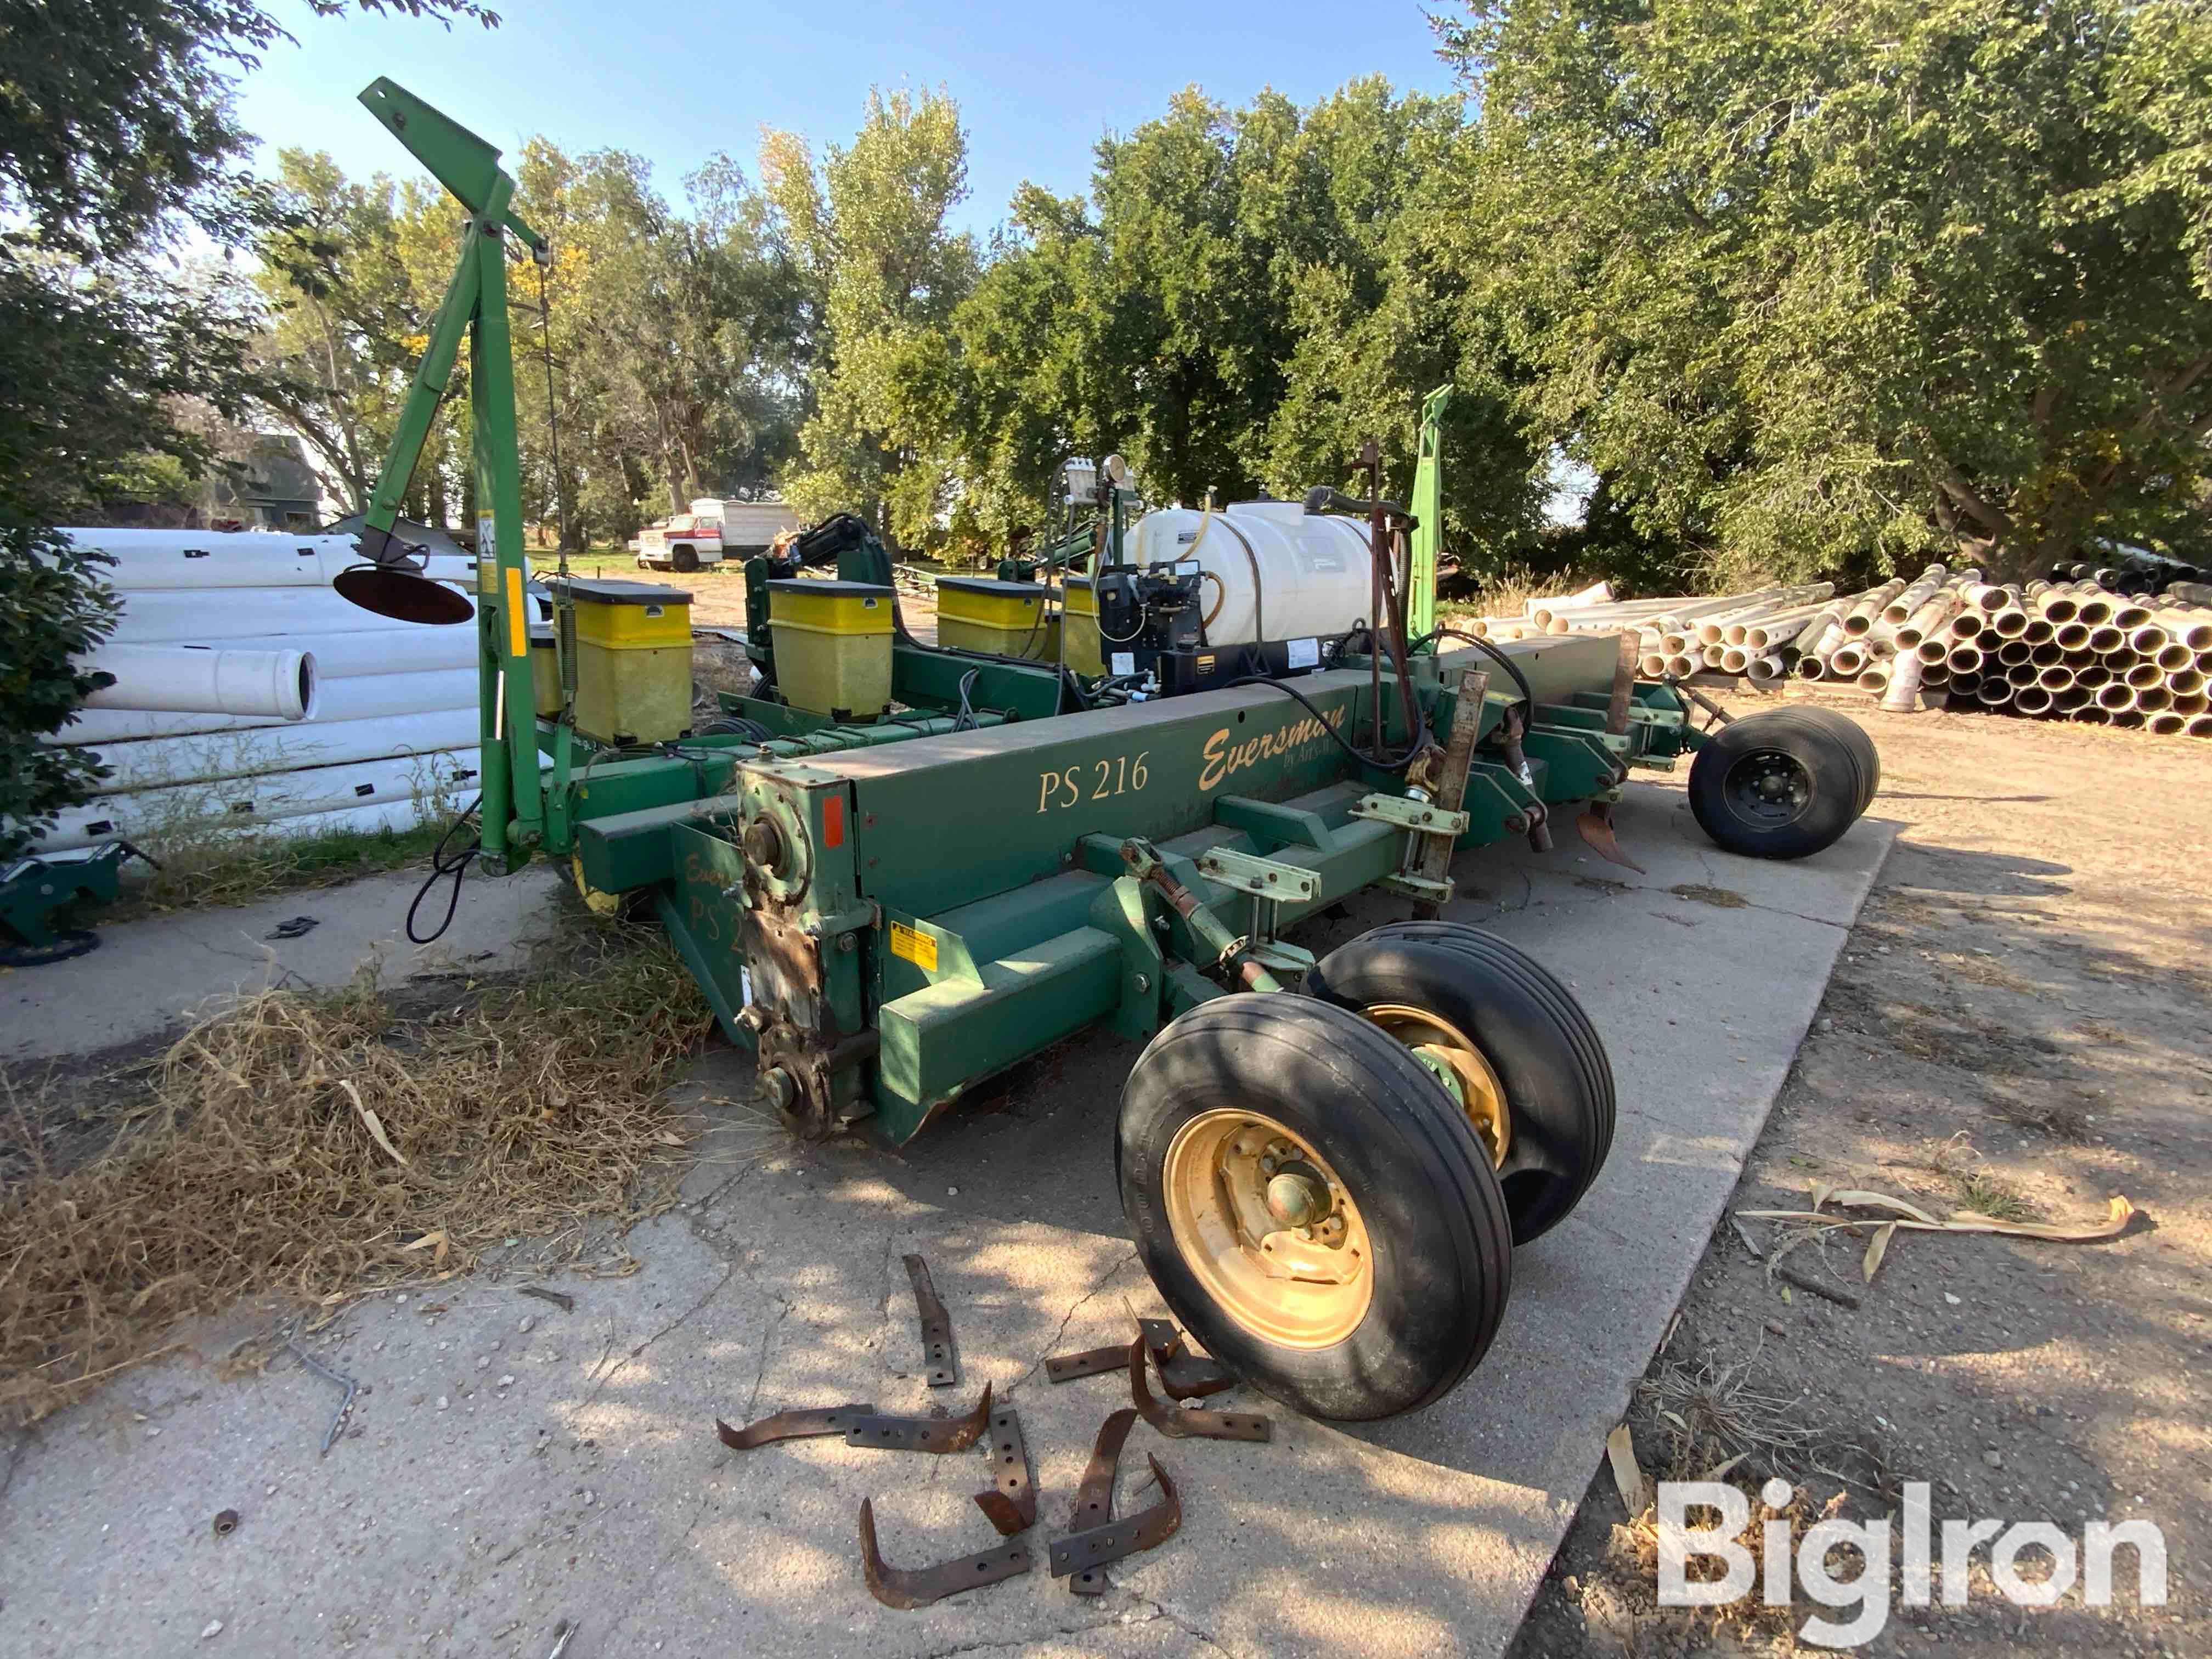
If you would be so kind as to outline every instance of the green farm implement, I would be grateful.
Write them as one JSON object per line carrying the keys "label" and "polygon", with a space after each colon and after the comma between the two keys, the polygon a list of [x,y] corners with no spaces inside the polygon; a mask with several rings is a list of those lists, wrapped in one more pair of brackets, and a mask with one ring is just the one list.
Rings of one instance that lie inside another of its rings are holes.
{"label": "green farm implement", "polygon": [[[359,604],[425,623],[474,617],[483,672],[482,858],[496,871],[557,859],[590,894],[617,895],[659,915],[731,1041],[756,1054],[763,1091],[799,1135],[857,1131],[902,1143],[996,1073],[1094,1026],[1146,1043],[1121,1097],[1118,1179],[1136,1243],[1166,1303],[1214,1357],[1267,1392],[1319,1417],[1376,1419],[1436,1400],[1481,1358],[1506,1304],[1513,1248],[1559,1224],[1598,1175],[1613,1132],[1613,1082],[1602,1042],[1566,987],[1517,947],[1442,917],[1455,854],[1516,836],[1544,846],[1565,808],[1610,853],[1607,812],[1630,770],[1692,755],[1692,804],[1722,845],[1766,856],[1800,856],[1832,842],[1871,799],[1875,756],[1850,724],[1795,712],[1698,727],[1683,688],[1636,679],[1612,635],[1472,642],[1432,627],[1439,394],[1426,407],[1412,513],[1383,501],[1371,457],[1367,491],[1164,519],[1169,556],[1139,561],[1118,463],[1100,467],[1092,526],[1006,566],[969,597],[1017,617],[1060,596],[1029,578],[1087,562],[1106,672],[1073,667],[1058,629],[1006,629],[1015,648],[983,651],[925,642],[903,625],[886,550],[865,522],[842,514],[748,566],[748,645],[760,682],[690,724],[684,595],[632,584],[556,583],[552,638],[531,639],[506,293],[509,255],[550,256],[514,212],[496,150],[383,80],[362,100],[468,210],[462,256],[365,521],[363,564],[341,580]],[[390,528],[462,345],[469,349],[480,575],[471,597],[424,580]],[[1298,922],[1370,888],[1402,896],[1416,919],[1377,928],[1318,960],[1293,940]],[[1262,629],[1329,582],[1357,611],[1335,628]],[[1223,623],[1249,585],[1250,629],[1240,639]]]}

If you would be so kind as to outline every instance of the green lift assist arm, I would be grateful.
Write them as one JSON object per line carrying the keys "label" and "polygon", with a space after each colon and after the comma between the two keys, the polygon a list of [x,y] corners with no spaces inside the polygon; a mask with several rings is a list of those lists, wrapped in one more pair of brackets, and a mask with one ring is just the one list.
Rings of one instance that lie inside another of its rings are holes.
{"label": "green lift assist arm", "polygon": [[1410,636],[1417,640],[1431,634],[1437,626],[1437,576],[1442,526],[1441,483],[1442,422],[1456,388],[1448,383],[1429,393],[1423,402],[1411,509],[1416,520],[1411,536],[1407,626]]}
{"label": "green lift assist arm", "polygon": [[[386,78],[378,78],[359,100],[469,211],[459,257],[363,518],[362,549],[373,567],[340,578],[340,591],[367,608],[416,621],[454,621],[468,613],[458,605],[441,616],[421,615],[429,585],[408,579],[413,562],[391,534],[400,506],[449,385],[465,336],[476,494],[482,781],[481,834],[483,856],[508,868],[526,859],[544,831],[533,687],[507,266],[510,235],[541,265],[550,263],[550,245],[509,209],[514,182],[499,166],[500,150]],[[556,775],[565,781],[570,754],[566,726],[556,738]]]}

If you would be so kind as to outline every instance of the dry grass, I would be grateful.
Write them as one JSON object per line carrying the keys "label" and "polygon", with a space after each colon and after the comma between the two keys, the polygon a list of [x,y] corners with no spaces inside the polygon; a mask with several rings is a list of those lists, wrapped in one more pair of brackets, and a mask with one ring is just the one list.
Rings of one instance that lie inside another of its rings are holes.
{"label": "dry grass", "polygon": [[1709,1354],[1693,1365],[1669,1360],[1638,1385],[1636,1399],[1668,1452],[1664,1480],[1703,1480],[1723,1466],[1753,1483],[1773,1475],[1795,1482],[1810,1470],[1835,1475],[1823,1462],[1829,1438],[1802,1418],[1801,1396],[1767,1387],[1759,1380],[1752,1358],[1726,1363]]}
{"label": "dry grass", "polygon": [[1439,606],[1440,620],[1480,616],[1515,616],[1522,614],[1528,600],[1565,595],[1590,586],[1590,580],[1567,574],[1540,574],[1526,567],[1513,566],[1484,576],[1470,592],[1456,592]]}
{"label": "dry grass", "polygon": [[[1644,1425],[1638,1444],[1646,1458],[1663,1450],[1663,1463],[1646,1474],[1662,1480],[1724,1480],[1747,1495],[1750,1514],[1736,1540],[1758,1558],[1763,1550],[1765,1522],[1780,1518],[1790,1527],[1791,1559],[1808,1528],[1841,1509],[1845,1495],[1839,1491],[1824,1505],[1814,1505],[1802,1480],[1809,1471],[1837,1475],[1826,1461],[1838,1449],[1832,1440],[1802,1418],[1801,1396],[1761,1382],[1753,1357],[1728,1362],[1709,1353],[1693,1364],[1668,1360],[1638,1386],[1636,1404]],[[1632,1651],[1699,1650],[1724,1630],[1735,1643],[1778,1644],[1795,1651],[1791,1634],[1802,1613],[1790,1606],[1770,1607],[1756,1594],[1712,1609],[1662,1608],[1656,1603],[1660,1540],[1655,1506],[1648,1505],[1624,1528],[1614,1528],[1608,1593],[1597,1599],[1601,1624]],[[1686,1562],[1685,1577],[1692,1583],[1719,1579],[1727,1569],[1718,1556],[1698,1555]],[[1771,1475],[1790,1485],[1788,1499],[1779,1508],[1766,1504],[1760,1488]],[[1717,1524],[1718,1513],[1692,1506],[1685,1519],[1693,1528]],[[1585,1618],[1590,1618],[1592,1597],[1585,1593]]]}
{"label": "dry grass", "polygon": [[[102,921],[125,920],[136,914],[246,904],[285,891],[325,886],[427,860],[441,834],[465,803],[465,798],[440,779],[437,758],[425,756],[416,763],[412,795],[420,823],[413,828],[303,833],[284,823],[242,819],[232,809],[234,798],[253,792],[244,783],[216,781],[171,788],[142,799],[142,816],[129,830],[131,837],[157,864],[126,863],[125,890],[118,905],[98,917]],[[228,752],[234,770],[248,770],[251,759],[241,746]],[[222,745],[214,746],[217,765],[225,758]]]}
{"label": "dry grass", "polygon": [[466,1271],[487,1247],[517,1235],[544,1241],[535,1265],[580,1252],[596,1220],[635,1218],[665,1202],[681,1139],[666,1127],[658,1097],[702,1035],[708,1014],[693,982],[657,934],[608,929],[586,933],[570,959],[455,1006],[413,1014],[364,981],[334,994],[265,991],[198,1025],[171,1048],[144,1087],[111,1108],[117,1132],[104,1153],[65,1173],[40,1164],[33,1101],[7,1096],[34,1166],[0,1199],[0,1424],[33,1421],[70,1401],[98,1378],[159,1352],[179,1322],[246,1293],[277,1291],[331,1305],[364,1291]]}
{"label": "dry grass", "polygon": [[441,821],[406,830],[344,831],[322,836],[240,836],[155,842],[161,865],[126,886],[117,907],[97,916],[100,921],[127,920],[138,914],[248,904],[282,892],[326,886],[427,861],[444,825]]}
{"label": "dry grass", "polygon": [[706,639],[694,639],[692,661],[695,707],[713,708],[717,717],[720,712],[714,696],[720,691],[750,696],[757,672],[743,647]]}

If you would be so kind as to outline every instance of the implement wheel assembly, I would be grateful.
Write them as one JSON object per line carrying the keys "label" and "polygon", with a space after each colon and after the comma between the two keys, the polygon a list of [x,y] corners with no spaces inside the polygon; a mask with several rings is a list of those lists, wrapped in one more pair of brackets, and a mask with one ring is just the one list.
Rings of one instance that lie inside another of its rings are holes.
{"label": "implement wheel assembly", "polygon": [[1696,753],[1686,791],[1693,813],[1704,830],[1723,849],[1753,857],[1794,860],[1820,852],[1840,838],[1871,800],[1879,772],[1861,761],[1872,746],[1853,725],[1856,740],[1846,737],[1832,720],[1809,718],[1807,713],[1780,709],[1733,721],[1714,732]]}
{"label": "implement wheel assembly", "polygon": [[1573,994],[1556,976],[1517,946],[1494,934],[1448,921],[1406,921],[1381,926],[1331,952],[1307,976],[1307,994],[1358,1013],[1407,1048],[1465,1115],[1490,1158],[1510,1212],[1514,1243],[1528,1243],[1565,1219],[1595,1180],[1609,1151],[1615,1127],[1615,1085],[1603,1043]]}
{"label": "implement wheel assembly", "polygon": [[1237,994],[1200,1005],[1163,1028],[1139,1058],[1123,1091],[1116,1152],[1122,1201],[1146,1267],[1171,1310],[1212,1356],[1268,1394],[1314,1417],[1370,1420],[1418,1408],[1446,1394],[1486,1352],[1506,1305],[1510,1278],[1510,1225],[1491,1158],[1470,1119],[1408,1046],[1359,1015],[1327,1003],[1279,994]]}

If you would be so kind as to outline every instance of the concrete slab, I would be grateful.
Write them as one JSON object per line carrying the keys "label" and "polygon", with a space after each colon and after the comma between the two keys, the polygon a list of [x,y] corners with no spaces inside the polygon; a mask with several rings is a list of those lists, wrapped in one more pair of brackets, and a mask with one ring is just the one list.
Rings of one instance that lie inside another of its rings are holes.
{"label": "concrete slab", "polygon": [[[0,1060],[32,1060],[86,1053],[145,1038],[174,1026],[218,999],[284,981],[316,986],[343,985],[369,961],[387,976],[400,977],[426,967],[459,964],[487,970],[519,964],[529,945],[551,927],[550,894],[562,881],[559,872],[543,866],[507,879],[469,879],[451,928],[434,945],[416,948],[404,936],[405,911],[423,879],[421,870],[369,877],[338,886],[292,893],[256,904],[149,917],[103,928],[101,947],[85,957],[0,976]],[[277,925],[305,915],[317,926],[296,939],[271,939]],[[443,886],[423,908],[426,925],[443,915]]]}
{"label": "concrete slab", "polygon": [[[1140,1507],[1143,1453],[1158,1454],[1183,1490],[1182,1534],[1115,1570],[1112,1593],[1086,1603],[1043,1572],[909,1613],[881,1608],[860,1583],[854,1510],[871,1496],[890,1559],[920,1566],[996,1541],[970,1498],[988,1480],[982,1459],[858,1451],[827,1438],[732,1454],[714,1439],[711,1419],[864,1399],[896,1413],[966,1408],[986,1377],[1020,1410],[1042,1495],[1036,1547],[1060,1530],[1097,1424],[1127,1394],[1113,1376],[1054,1387],[1041,1372],[1047,1354],[1118,1341],[1155,1302],[1123,1232],[1111,1174],[1112,1110],[1133,1048],[1098,1037],[1070,1043],[979,1092],[971,1109],[899,1153],[851,1144],[796,1152],[759,1131],[732,1055],[711,1056],[695,1082],[702,1163],[679,1211],[634,1231],[635,1278],[575,1283],[570,1316],[485,1281],[364,1304],[325,1336],[323,1358],[372,1387],[327,1460],[316,1455],[334,1391],[285,1360],[260,1382],[234,1386],[188,1359],[143,1369],[18,1443],[0,1498],[0,1647],[26,1655],[177,1653],[220,1619],[206,1651],[541,1655],[559,1618],[583,1623],[570,1657],[665,1653],[1496,1654],[1510,1638],[1719,1213],[1892,837],[1875,822],[1802,866],[1757,866],[1705,846],[1674,790],[1638,786],[1620,813],[1622,838],[1648,873],[1604,865],[1569,838],[1547,859],[1516,850],[1463,860],[1462,915],[1519,939],[1576,986],[1610,1048],[1622,1104],[1614,1156],[1577,1217],[1520,1255],[1506,1325],[1484,1365],[1430,1412],[1347,1434],[1274,1408],[1272,1445],[1130,1438],[1120,1504]],[[902,1252],[922,1251],[953,1316],[965,1375],[957,1389],[927,1389]],[[1402,909],[1378,901],[1309,935],[1323,948]],[[246,1517],[228,1539],[210,1537],[207,1517],[228,1505]]]}

